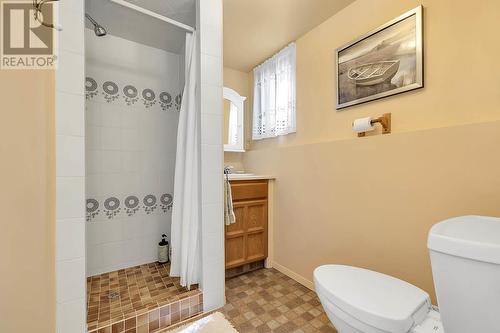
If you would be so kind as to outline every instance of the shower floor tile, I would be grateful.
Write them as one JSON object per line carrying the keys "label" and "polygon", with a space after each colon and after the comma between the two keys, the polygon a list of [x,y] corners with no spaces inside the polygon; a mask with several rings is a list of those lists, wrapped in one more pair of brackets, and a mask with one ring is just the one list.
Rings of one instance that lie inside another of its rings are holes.
{"label": "shower floor tile", "polygon": [[[170,269],[169,264],[151,263],[94,276],[87,278],[87,323],[89,332],[137,317],[137,327],[142,317],[155,315],[154,311],[165,307],[170,304],[168,311],[173,314],[176,309],[180,316],[186,316],[198,314],[202,309],[202,299],[201,294],[196,285],[194,289],[188,290],[180,285],[179,278],[170,277],[168,273]],[[181,307],[184,303],[188,306]],[[183,314],[179,313],[184,309]]]}

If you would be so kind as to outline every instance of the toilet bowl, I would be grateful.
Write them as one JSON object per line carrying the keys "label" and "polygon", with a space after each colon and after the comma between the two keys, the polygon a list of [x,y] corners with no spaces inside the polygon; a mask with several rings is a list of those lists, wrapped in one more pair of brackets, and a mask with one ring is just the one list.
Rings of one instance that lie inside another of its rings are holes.
{"label": "toilet bowl", "polygon": [[[314,280],[317,293],[328,317],[340,333],[428,333],[443,333],[438,312],[432,309],[430,298],[426,292],[406,282],[384,274],[356,267],[337,265],[325,265],[317,268],[314,272]],[[429,330],[424,329],[429,326]]]}
{"label": "toilet bowl", "polygon": [[314,272],[314,282],[317,293],[325,311],[332,323],[340,333],[488,333],[499,332],[500,322],[500,283],[500,218],[473,216],[464,216],[446,220],[437,224],[431,229],[428,240],[434,280],[440,311],[432,306],[429,295],[422,290],[404,281],[378,272],[356,267],[340,265],[326,265],[316,268]]}

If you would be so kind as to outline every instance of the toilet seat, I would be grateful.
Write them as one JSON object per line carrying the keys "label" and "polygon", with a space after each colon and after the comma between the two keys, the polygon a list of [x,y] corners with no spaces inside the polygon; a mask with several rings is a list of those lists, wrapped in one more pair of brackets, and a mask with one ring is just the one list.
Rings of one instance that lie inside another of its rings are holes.
{"label": "toilet seat", "polygon": [[431,308],[430,297],[426,292],[406,282],[384,274],[360,268],[340,265],[325,265],[317,268],[314,272],[314,277],[317,294],[329,303],[330,310],[342,315],[344,322],[360,330],[360,326],[371,327],[376,331],[395,333],[406,333],[425,319]]}

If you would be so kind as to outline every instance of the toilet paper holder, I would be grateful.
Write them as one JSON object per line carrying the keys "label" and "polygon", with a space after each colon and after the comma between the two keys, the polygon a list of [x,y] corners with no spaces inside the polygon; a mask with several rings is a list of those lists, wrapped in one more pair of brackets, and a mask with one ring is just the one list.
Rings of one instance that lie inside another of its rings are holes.
{"label": "toilet paper holder", "polygon": [[[381,116],[377,118],[371,120],[371,124],[373,125],[377,123],[379,123],[382,127],[382,134],[390,134],[391,132],[391,113],[386,113]],[[357,137],[364,137],[366,134],[366,132],[359,132]]]}

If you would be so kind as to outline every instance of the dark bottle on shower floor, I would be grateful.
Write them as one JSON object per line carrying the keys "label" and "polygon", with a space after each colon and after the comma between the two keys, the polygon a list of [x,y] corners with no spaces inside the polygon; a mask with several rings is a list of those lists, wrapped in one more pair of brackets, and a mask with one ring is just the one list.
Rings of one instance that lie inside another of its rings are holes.
{"label": "dark bottle on shower floor", "polygon": [[169,261],[169,244],[167,240],[166,239],[167,236],[164,234],[162,234],[162,239],[160,243],[159,241],[158,248],[158,262],[161,263],[168,263]]}

